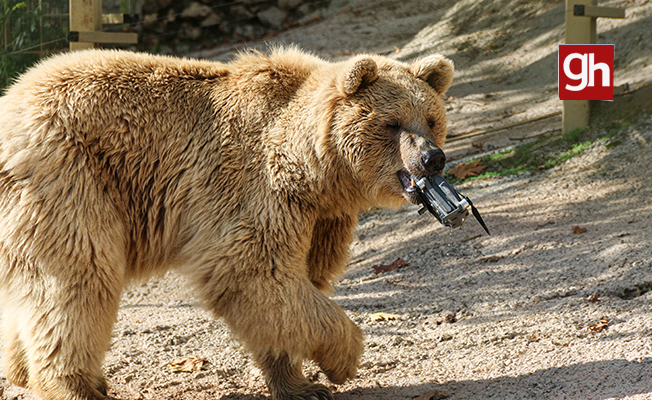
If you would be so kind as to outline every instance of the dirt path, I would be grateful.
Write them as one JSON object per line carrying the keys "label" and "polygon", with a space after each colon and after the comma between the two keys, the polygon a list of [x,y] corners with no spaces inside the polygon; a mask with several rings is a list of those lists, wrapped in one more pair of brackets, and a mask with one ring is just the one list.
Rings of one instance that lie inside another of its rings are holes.
{"label": "dirt path", "polygon": [[[473,220],[457,231],[444,228],[428,215],[419,216],[414,208],[363,215],[352,247],[350,269],[336,288],[334,298],[365,331],[366,347],[357,379],[334,388],[337,400],[368,399],[411,399],[433,390],[449,392],[452,399],[652,399],[652,173],[652,117],[646,117],[609,133],[614,136],[591,146],[583,154],[549,171],[508,178],[477,181],[459,187],[480,209],[493,235],[487,237]],[[327,57],[343,57],[356,52],[378,52],[405,59],[433,52],[443,53],[455,60],[457,71],[449,102],[450,135],[509,124],[561,109],[556,96],[556,47],[563,35],[563,1],[373,1],[333,1],[320,22],[278,35],[275,43],[293,43]],[[260,371],[221,321],[215,321],[195,303],[179,276],[171,274],[125,292],[105,367],[113,395],[122,399],[268,399]],[[606,5],[628,7],[628,20],[599,22],[599,40],[616,44],[616,85],[640,86],[652,75],[652,4],[641,0],[600,2]],[[489,136],[480,150],[470,145],[473,140],[451,142],[445,151],[455,159],[508,144],[511,138],[559,129],[559,119],[552,118]],[[166,368],[173,360],[196,355],[211,362],[201,371],[174,374]],[[7,399],[31,399],[31,394],[0,381],[0,395]],[[411,265],[376,275],[372,265],[391,263],[401,257]],[[328,385],[315,365],[305,365],[307,375]],[[216,49],[198,56],[224,58],[231,49]],[[369,315],[380,312],[395,314],[394,320],[374,321]]]}

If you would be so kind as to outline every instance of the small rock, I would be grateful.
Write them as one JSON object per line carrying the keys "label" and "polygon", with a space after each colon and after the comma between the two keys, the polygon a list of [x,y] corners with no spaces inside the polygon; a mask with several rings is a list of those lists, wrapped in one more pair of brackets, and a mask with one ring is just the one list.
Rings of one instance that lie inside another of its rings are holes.
{"label": "small rock", "polygon": [[228,22],[229,21],[225,21],[219,24],[219,30],[223,33],[227,35],[229,35],[233,34],[234,28],[233,24]]}
{"label": "small rock", "polygon": [[182,26],[183,31],[179,33],[179,38],[183,39],[198,40],[202,33],[201,28],[193,27],[185,23]]}
{"label": "small rock", "polygon": [[222,17],[217,14],[213,12],[212,12],[199,24],[203,27],[205,27],[217,25],[221,23],[222,21]]}
{"label": "small rock", "polygon": [[258,12],[257,16],[260,21],[274,29],[279,29],[287,16],[287,12],[279,9],[276,7],[271,7],[271,8]]}
{"label": "small rock", "polygon": [[[172,5],[173,1],[174,0],[157,0],[156,3],[157,3],[159,8],[161,9],[165,9],[170,7]],[[148,2],[143,2],[146,3]]]}
{"label": "small rock", "polygon": [[256,34],[254,26],[248,24],[246,25],[238,25],[234,27],[233,32],[236,35],[246,38],[253,38]]}
{"label": "small rock", "polygon": [[206,5],[200,3],[193,0],[186,9],[184,9],[181,15],[184,18],[205,18],[212,12],[211,8]]}
{"label": "small rock", "polygon": [[158,16],[157,12],[152,14],[145,14],[143,17],[142,26],[148,29],[155,27],[158,21]]}
{"label": "small rock", "polygon": [[170,23],[174,22],[176,19],[177,15],[174,11],[174,9],[169,9],[167,15],[166,19],[165,17],[165,22]]}
{"label": "small rock", "polygon": [[250,12],[247,8],[240,4],[233,6],[229,9],[229,14],[232,19],[249,19],[254,17],[254,14]]}
{"label": "small rock", "polygon": [[441,334],[443,335],[439,336],[439,341],[442,342],[452,340],[454,338],[453,335],[449,334]]}

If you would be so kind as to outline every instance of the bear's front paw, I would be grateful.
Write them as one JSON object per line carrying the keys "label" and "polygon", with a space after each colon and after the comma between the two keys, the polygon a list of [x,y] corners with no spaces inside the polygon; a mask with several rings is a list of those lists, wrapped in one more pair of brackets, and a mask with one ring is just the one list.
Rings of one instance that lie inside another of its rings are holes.
{"label": "bear's front paw", "polygon": [[319,384],[306,384],[306,385],[296,388],[288,392],[276,399],[273,400],[334,400],[333,396],[330,390],[326,386]]}
{"label": "bear's front paw", "polygon": [[343,365],[336,369],[330,369],[322,368],[323,371],[327,376],[330,381],[335,384],[342,384],[348,380],[355,378],[358,368],[357,364],[353,364]]}
{"label": "bear's front paw", "polygon": [[314,359],[322,369],[330,381],[336,384],[342,384],[347,380],[355,378],[358,367],[359,359],[363,351],[362,332],[353,322],[347,319],[348,334],[343,337],[335,337],[322,348],[323,350],[314,354]]}

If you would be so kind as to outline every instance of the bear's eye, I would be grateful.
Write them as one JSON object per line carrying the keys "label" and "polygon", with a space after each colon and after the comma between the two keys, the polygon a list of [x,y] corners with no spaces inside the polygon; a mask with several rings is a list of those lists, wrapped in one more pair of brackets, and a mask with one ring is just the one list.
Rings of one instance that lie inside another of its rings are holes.
{"label": "bear's eye", "polygon": [[430,129],[434,128],[434,127],[436,124],[437,123],[433,120],[429,120],[428,123],[429,128],[432,128]]}
{"label": "bear's eye", "polygon": [[394,121],[387,123],[387,128],[391,130],[396,130],[400,129],[400,123],[397,121]]}

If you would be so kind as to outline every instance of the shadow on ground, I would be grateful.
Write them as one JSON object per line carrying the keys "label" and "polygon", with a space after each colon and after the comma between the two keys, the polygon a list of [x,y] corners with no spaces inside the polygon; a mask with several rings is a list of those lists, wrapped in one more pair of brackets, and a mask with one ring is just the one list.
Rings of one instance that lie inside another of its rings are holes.
{"label": "shadow on ground", "polygon": [[[387,387],[361,388],[335,393],[335,400],[352,400],[382,398],[413,399],[432,390],[451,393],[447,400],[462,399],[471,400],[476,399],[480,400],[497,398],[526,400],[531,399],[572,399],[595,400],[633,396],[652,392],[652,358],[646,358],[639,361],[631,361],[620,359],[574,364],[562,367],[539,370],[529,374],[480,380],[452,381],[442,384],[427,383],[402,387],[393,386]],[[219,400],[235,399],[242,400],[266,400],[270,398],[262,395],[244,395],[233,393],[219,398]],[[497,393],[499,397],[492,396],[488,393]]]}
{"label": "shadow on ground", "polygon": [[[647,358],[640,361],[630,361],[619,359],[577,364],[535,371],[531,374],[483,380],[454,381],[439,385],[424,385],[404,387],[376,388],[355,389],[335,396],[336,400],[372,399],[391,392],[396,394],[396,399],[409,399],[433,389],[452,393],[447,399],[489,399],[493,398],[508,399],[568,399],[601,400],[615,397],[619,398],[652,392],[652,382],[649,378],[652,374],[652,358]],[[488,397],[488,393],[496,393],[498,397]]]}

